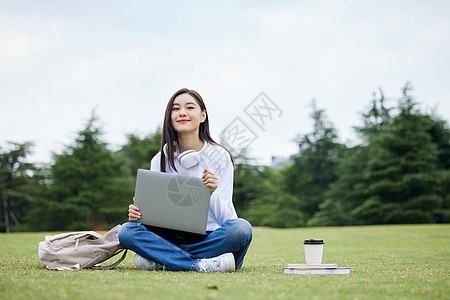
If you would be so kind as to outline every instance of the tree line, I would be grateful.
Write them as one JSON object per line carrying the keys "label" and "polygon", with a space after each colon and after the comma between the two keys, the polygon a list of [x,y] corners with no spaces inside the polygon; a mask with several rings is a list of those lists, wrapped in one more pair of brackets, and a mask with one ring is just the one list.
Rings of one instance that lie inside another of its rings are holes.
{"label": "tree line", "polygon": [[[374,94],[369,110],[361,115],[362,125],[354,128],[360,137],[359,145],[348,145],[340,142],[336,130],[328,120],[325,111],[316,107],[313,102],[311,117],[315,123],[311,132],[296,137],[300,152],[291,157],[290,163],[281,168],[253,165],[247,153],[236,154],[233,200],[239,216],[247,219],[255,226],[287,227],[450,222],[450,130],[447,123],[434,113],[422,112],[410,94],[410,85],[403,87],[403,93],[396,105],[389,107],[382,91]],[[52,163],[44,166],[27,162],[26,157],[31,153],[33,145],[29,143],[9,143],[7,148],[0,148],[0,192],[3,221],[0,231],[102,230],[127,221],[127,209],[134,193],[135,177],[138,168],[149,168],[150,159],[160,150],[161,128],[143,137],[132,134],[127,135],[127,142],[117,151],[111,151],[103,139],[98,120],[94,112],[84,128],[78,132],[76,139],[59,154],[54,155]]]}

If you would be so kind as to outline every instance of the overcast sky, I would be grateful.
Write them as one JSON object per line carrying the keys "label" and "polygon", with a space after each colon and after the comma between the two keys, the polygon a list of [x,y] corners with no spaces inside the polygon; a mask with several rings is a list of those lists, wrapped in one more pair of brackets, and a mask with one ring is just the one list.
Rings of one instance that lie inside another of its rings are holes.
{"label": "overcast sky", "polygon": [[[59,153],[75,139],[77,131],[83,129],[94,107],[100,118],[105,140],[115,149],[126,142],[126,133],[145,135],[162,125],[165,106],[171,95],[180,88],[185,87],[196,90],[202,95],[208,110],[213,138],[220,142],[220,136],[237,119],[255,134],[249,146],[250,154],[264,164],[269,164],[271,155],[288,156],[298,151],[293,139],[312,130],[310,99],[316,99],[318,108],[325,109],[327,117],[337,130],[342,142],[356,143],[353,127],[361,124],[360,112],[367,111],[373,93],[381,87],[393,106],[401,95],[401,88],[409,81],[413,88],[412,94],[425,110],[435,109],[444,120],[450,120],[450,1],[109,1],[46,1],[0,0],[0,143],[32,141],[36,144],[29,159],[35,162],[50,162],[52,153]],[[254,100],[262,91],[273,109],[262,127],[246,113],[261,104],[261,99]]]}

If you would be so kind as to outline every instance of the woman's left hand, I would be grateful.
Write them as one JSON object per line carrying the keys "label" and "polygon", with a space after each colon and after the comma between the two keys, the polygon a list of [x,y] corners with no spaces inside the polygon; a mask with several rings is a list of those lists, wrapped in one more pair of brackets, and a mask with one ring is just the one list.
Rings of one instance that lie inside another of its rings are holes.
{"label": "woman's left hand", "polygon": [[215,173],[212,172],[207,170],[208,169],[204,169],[202,179],[203,183],[207,186],[211,188],[211,194],[217,189],[218,185],[218,179]]}

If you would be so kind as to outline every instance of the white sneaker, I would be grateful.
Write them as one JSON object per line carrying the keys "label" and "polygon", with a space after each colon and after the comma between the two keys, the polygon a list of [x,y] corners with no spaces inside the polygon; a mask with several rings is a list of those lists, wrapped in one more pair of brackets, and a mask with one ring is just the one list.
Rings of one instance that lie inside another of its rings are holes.
{"label": "white sneaker", "polygon": [[212,258],[204,259],[200,259],[196,266],[194,270],[198,272],[235,272],[235,264],[234,255],[231,253],[226,253],[219,256]]}
{"label": "white sneaker", "polygon": [[148,259],[144,258],[141,256],[137,254],[136,254],[134,259],[136,267],[141,270],[159,271],[164,269],[164,267],[163,265]]}

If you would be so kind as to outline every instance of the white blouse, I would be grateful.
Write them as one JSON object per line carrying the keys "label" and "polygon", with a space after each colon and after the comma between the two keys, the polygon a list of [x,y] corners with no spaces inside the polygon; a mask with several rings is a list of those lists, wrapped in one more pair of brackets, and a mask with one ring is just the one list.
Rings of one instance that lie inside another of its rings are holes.
{"label": "white blouse", "polygon": [[[206,147],[201,154],[200,162],[196,165],[190,168],[185,168],[181,166],[177,158],[174,159],[175,165],[178,172],[176,172],[171,168],[166,158],[166,173],[177,173],[183,175],[195,176],[201,178],[203,174],[203,170],[206,169],[216,174],[218,178],[218,188],[211,194],[209,211],[207,223],[207,231],[213,231],[221,226],[227,219],[236,219],[237,215],[232,201],[233,189],[233,184],[234,170],[229,153],[225,149],[220,146],[207,143]],[[151,171],[160,171],[160,161],[161,151],[151,159]]]}

